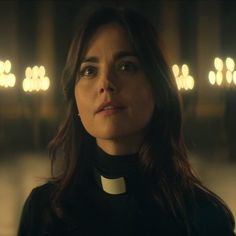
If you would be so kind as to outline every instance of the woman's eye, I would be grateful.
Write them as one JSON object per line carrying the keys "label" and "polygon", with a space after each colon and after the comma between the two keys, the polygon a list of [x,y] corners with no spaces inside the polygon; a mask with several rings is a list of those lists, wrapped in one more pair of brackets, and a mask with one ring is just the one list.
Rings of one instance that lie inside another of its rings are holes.
{"label": "woman's eye", "polygon": [[80,70],[80,76],[83,77],[83,76],[88,77],[92,77],[96,75],[97,73],[97,68],[93,66],[87,66],[83,68]]}
{"label": "woman's eye", "polygon": [[123,71],[124,72],[135,72],[139,69],[138,65],[137,65],[133,62],[123,62],[125,63],[121,63],[119,66],[119,70]]}

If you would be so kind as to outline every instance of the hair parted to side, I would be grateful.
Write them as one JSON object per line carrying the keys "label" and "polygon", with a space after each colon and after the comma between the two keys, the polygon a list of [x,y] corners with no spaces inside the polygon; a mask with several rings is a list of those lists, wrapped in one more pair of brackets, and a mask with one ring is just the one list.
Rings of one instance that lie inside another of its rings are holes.
{"label": "hair parted to side", "polygon": [[95,146],[95,140],[87,133],[78,117],[78,112],[75,101],[74,90],[79,67],[84,54],[86,53],[89,41],[96,30],[103,25],[114,22],[119,23],[126,31],[132,45],[139,59],[143,69],[152,87],[155,101],[155,107],[153,116],[149,126],[149,131],[145,140],[139,151],[139,162],[142,175],[148,190],[157,203],[167,212],[173,215],[176,220],[180,219],[187,228],[188,222],[186,207],[186,195],[194,200],[194,195],[195,189],[199,189],[210,198],[217,200],[234,224],[232,214],[225,204],[213,193],[203,186],[198,179],[193,173],[187,159],[186,149],[183,138],[181,110],[181,105],[176,84],[170,69],[162,53],[159,42],[157,33],[153,25],[144,17],[138,13],[128,9],[109,8],[100,8],[89,16],[78,31],[74,38],[69,52],[62,79],[64,92],[67,104],[67,111],[65,120],[57,134],[50,144],[49,148],[52,159],[52,174],[55,161],[57,157],[57,150],[63,146],[63,152],[65,165],[62,173],[51,180],[56,184],[56,189],[52,199],[55,209],[60,209],[63,213],[63,201],[68,190],[86,182],[86,176],[88,173],[88,165],[86,157],[91,149]]}

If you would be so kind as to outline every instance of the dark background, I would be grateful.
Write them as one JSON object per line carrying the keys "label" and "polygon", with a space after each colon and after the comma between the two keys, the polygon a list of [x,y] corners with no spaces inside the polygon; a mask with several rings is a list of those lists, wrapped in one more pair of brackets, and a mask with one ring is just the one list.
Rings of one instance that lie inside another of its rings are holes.
{"label": "dark background", "polygon": [[[16,85],[12,88],[6,88],[0,87],[0,236],[15,236],[23,203],[33,187],[43,182],[50,174],[50,161],[47,151],[47,145],[55,134],[65,114],[64,100],[60,80],[70,43],[78,24],[89,11],[102,4],[107,3],[119,6],[128,6],[133,8],[150,18],[157,28],[161,39],[164,43],[164,51],[168,58],[170,66],[174,64],[180,65],[187,63],[190,69],[190,74],[194,77],[195,83],[194,89],[189,91],[180,91],[183,102],[183,111],[184,131],[190,159],[194,169],[208,187],[221,196],[231,208],[236,216],[235,188],[236,178],[236,85],[232,86],[212,87],[208,81],[208,72],[213,69],[213,59],[217,56],[223,59],[229,56],[236,60],[236,1],[176,1],[172,0],[152,1],[90,1],[0,1],[0,61],[10,60],[12,64],[12,71],[16,77]],[[44,65],[46,69],[46,74],[50,79],[51,85],[46,92],[25,93],[22,88],[22,82],[25,76],[26,66]]]}
{"label": "dark background", "polygon": [[[170,65],[176,63],[180,65],[186,62],[190,67],[191,73],[195,80],[194,90],[181,93],[183,98],[186,141],[190,149],[213,149],[217,146],[227,146],[233,152],[230,142],[235,142],[234,132],[235,126],[235,109],[236,97],[234,88],[212,88],[207,81],[207,74],[213,67],[213,57],[218,56],[225,58],[229,56],[235,59],[235,52],[236,32],[235,28],[236,16],[235,12],[236,8],[234,1],[0,1],[0,60],[10,59],[12,63],[12,71],[16,76],[17,80],[14,88],[4,89],[0,87],[0,144],[1,152],[15,151],[31,149],[32,150],[45,149],[49,141],[55,133],[64,113],[64,102],[60,82],[61,75],[65,62],[69,46],[80,20],[90,11],[96,7],[107,3],[118,6],[127,6],[135,9],[150,18],[158,29],[159,33],[165,44],[165,52],[169,55]],[[44,65],[51,81],[50,91],[26,94],[22,89],[25,67],[34,65]]]}

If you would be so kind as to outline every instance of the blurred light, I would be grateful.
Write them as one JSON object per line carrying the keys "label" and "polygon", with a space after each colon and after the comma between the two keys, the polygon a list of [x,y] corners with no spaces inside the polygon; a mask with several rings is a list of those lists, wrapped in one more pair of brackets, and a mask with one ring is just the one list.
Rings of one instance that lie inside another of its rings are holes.
{"label": "blurred light", "polygon": [[184,77],[187,77],[189,73],[189,69],[187,65],[185,64],[183,64],[182,67],[182,73]]}
{"label": "blurred light", "polygon": [[183,64],[181,67],[181,74],[180,71],[180,67],[178,65],[174,64],[172,67],[172,71],[175,77],[176,83],[179,91],[180,90],[192,90],[194,87],[194,81],[193,77],[189,75],[189,68],[187,64]]}
{"label": "blurred light", "polygon": [[5,73],[9,73],[11,69],[11,62],[8,60],[5,61],[5,67],[4,65],[5,69]]}
{"label": "blurred light", "polygon": [[28,78],[32,77],[32,69],[29,67],[27,67],[25,71],[25,75],[27,79]]}
{"label": "blurred light", "polygon": [[187,86],[191,91],[193,89],[194,85],[194,80],[192,76],[188,76],[187,78],[187,82],[188,86]]}
{"label": "blurred light", "polygon": [[210,71],[209,74],[208,79],[209,77],[209,81],[213,86],[215,84],[216,80],[216,76],[214,72],[212,71]]}
{"label": "blurred light", "polygon": [[9,82],[9,86],[12,87],[15,85],[15,80],[16,82],[15,75],[13,74],[9,74],[8,80]]}
{"label": "blurred light", "polygon": [[48,77],[44,77],[42,80],[42,87],[41,87],[43,91],[44,89],[44,91],[48,89],[50,85],[50,81]]}
{"label": "blurred light", "polygon": [[232,82],[233,76],[233,75],[231,71],[227,71],[226,74],[226,79],[229,84]]}
{"label": "blurred light", "polygon": [[179,87],[180,89],[184,89],[184,79],[183,75],[180,75],[179,78]]}
{"label": "blurred light", "polygon": [[33,68],[29,67],[26,68],[25,73],[25,77],[22,84],[23,90],[26,92],[30,92],[37,91],[35,92],[41,91],[39,90],[46,91],[50,86],[50,81],[48,77],[45,77],[46,71],[44,67],[45,66],[39,66],[41,67],[35,66]]}
{"label": "blurred light", "polygon": [[32,79],[37,79],[38,75],[38,67],[36,66],[34,66],[32,70]]}
{"label": "blurred light", "polygon": [[236,71],[234,71],[233,75],[233,79],[235,86],[236,84]]}
{"label": "blurred light", "polygon": [[14,74],[10,73],[11,69],[12,65],[11,67],[11,62],[8,60],[4,61],[6,62],[0,61],[0,86],[5,87],[3,88],[14,87],[15,85],[16,79]]}
{"label": "blurred light", "polygon": [[226,58],[225,63],[224,62],[221,58],[217,57],[214,60],[214,66],[216,70],[217,71],[210,71],[208,77],[209,81],[211,85],[215,85],[228,87],[233,83],[231,82],[236,80],[234,79],[236,76],[234,69],[235,69],[235,63],[233,59],[229,57]]}
{"label": "blurred light", "polygon": [[234,71],[235,63],[233,59],[229,57],[227,58],[226,59],[226,66],[229,71],[233,72]]}
{"label": "blurred light", "polygon": [[177,66],[176,64],[172,66],[172,70],[174,74],[175,77],[178,77],[179,75],[180,70],[179,69],[178,64]]}
{"label": "blurred light", "polygon": [[222,83],[223,79],[223,75],[221,71],[217,71],[216,76],[216,82],[218,86],[219,84],[219,87]]}
{"label": "blurred light", "polygon": [[45,68],[42,66],[40,66],[39,69],[39,77],[43,78],[45,75]]}
{"label": "blurred light", "polygon": [[214,60],[214,65],[217,71],[222,71],[223,69],[223,63],[222,59],[221,59],[218,57],[217,56]]}
{"label": "blurred light", "polygon": [[179,77],[176,77],[176,81],[178,90],[182,89],[181,88],[180,82],[181,84],[181,82]]}
{"label": "blurred light", "polygon": [[29,91],[30,89],[30,84],[28,80],[29,79],[24,79],[23,82],[23,90],[25,91]]}

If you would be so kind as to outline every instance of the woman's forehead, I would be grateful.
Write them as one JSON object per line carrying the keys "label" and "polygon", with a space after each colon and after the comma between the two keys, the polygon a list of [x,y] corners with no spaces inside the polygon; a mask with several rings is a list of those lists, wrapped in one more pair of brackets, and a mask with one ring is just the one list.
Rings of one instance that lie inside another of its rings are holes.
{"label": "woman's forehead", "polygon": [[132,51],[134,51],[128,36],[127,32],[120,24],[116,23],[109,23],[98,28],[91,36],[88,43],[87,48],[84,53],[85,57],[90,57],[98,55],[102,53],[109,54],[107,53],[116,54],[122,51],[131,53],[135,53]]}

